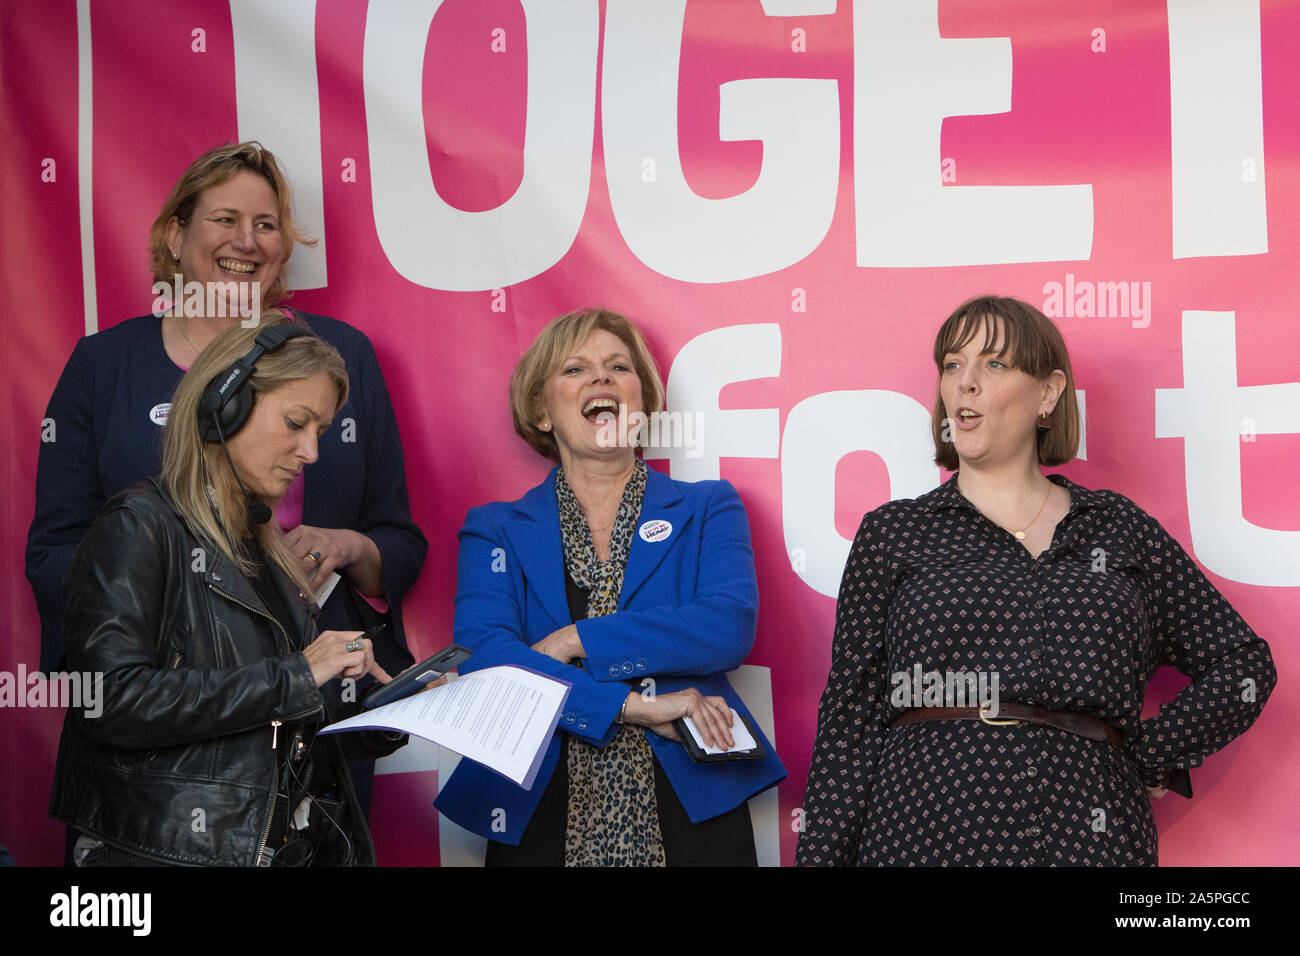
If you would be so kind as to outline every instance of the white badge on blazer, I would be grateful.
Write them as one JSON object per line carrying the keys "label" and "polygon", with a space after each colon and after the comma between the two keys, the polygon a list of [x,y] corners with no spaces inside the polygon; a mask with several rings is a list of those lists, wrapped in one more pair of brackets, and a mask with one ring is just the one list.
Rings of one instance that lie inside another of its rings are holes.
{"label": "white badge on blazer", "polygon": [[152,408],[149,416],[151,421],[160,426],[165,426],[172,403],[161,403]]}
{"label": "white badge on blazer", "polygon": [[640,527],[638,533],[643,540],[649,543],[653,543],[666,540],[672,534],[672,526],[670,522],[660,519],[653,519],[643,523]]}

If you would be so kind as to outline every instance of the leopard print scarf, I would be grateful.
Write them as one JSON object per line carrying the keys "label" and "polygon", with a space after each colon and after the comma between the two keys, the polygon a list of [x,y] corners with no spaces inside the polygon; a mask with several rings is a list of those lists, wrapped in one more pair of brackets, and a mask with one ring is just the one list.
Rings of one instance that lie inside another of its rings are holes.
{"label": "leopard print scarf", "polygon": [[[565,848],[565,866],[666,866],[655,796],[653,756],[643,728],[624,724],[610,743],[601,749],[570,735],[567,762],[569,785]],[[556,474],[556,489],[566,570],[576,584],[589,591],[587,613],[589,618],[616,612],[629,549],[642,506],[646,482],[646,466],[638,459],[626,486],[610,537],[610,561],[599,562],[585,516],[561,469]]]}

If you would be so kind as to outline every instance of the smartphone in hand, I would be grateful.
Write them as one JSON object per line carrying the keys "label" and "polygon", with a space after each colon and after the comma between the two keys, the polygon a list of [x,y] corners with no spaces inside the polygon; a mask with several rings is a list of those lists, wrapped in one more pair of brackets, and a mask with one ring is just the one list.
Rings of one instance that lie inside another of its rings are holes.
{"label": "smartphone in hand", "polygon": [[366,711],[423,691],[428,684],[457,667],[472,655],[467,648],[453,644],[437,652],[425,660],[403,671],[390,682],[373,687],[362,699],[362,706]]}

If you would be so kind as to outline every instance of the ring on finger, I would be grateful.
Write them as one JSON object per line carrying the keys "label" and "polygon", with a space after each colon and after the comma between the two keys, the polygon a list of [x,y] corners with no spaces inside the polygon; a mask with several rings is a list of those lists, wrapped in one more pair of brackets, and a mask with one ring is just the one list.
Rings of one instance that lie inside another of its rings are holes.
{"label": "ring on finger", "polygon": [[346,643],[346,650],[350,652],[359,651],[363,649],[363,639],[356,639]]}
{"label": "ring on finger", "polygon": [[321,563],[321,553],[317,550],[312,550],[305,557],[312,559],[318,567]]}

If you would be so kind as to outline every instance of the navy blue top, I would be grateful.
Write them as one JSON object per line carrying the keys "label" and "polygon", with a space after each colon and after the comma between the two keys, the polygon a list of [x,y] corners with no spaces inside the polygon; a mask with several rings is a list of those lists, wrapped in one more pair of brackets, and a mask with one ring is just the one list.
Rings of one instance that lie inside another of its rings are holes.
{"label": "navy blue top", "polygon": [[[76,548],[100,507],[117,492],[160,471],[163,414],[184,372],[165,353],[159,319],[146,314],[79,340],[54,390],[47,409],[38,461],[35,513],[26,545],[26,571],[37,601],[42,627],[41,668],[47,672],[59,668],[64,649],[61,627],[64,573]],[[363,333],[335,319],[298,312],[294,315],[342,354],[350,380],[349,398],[318,445],[319,459],[304,471],[303,523],[309,526],[353,529],[373,539],[382,557],[382,579],[391,625],[386,635],[395,641],[387,667],[410,662],[400,616],[400,602],[418,577],[428,547],[425,537],[411,518],[400,439],[388,392],[371,344]],[[339,586],[327,601],[320,618],[321,629],[358,629],[373,612],[348,588]]]}

